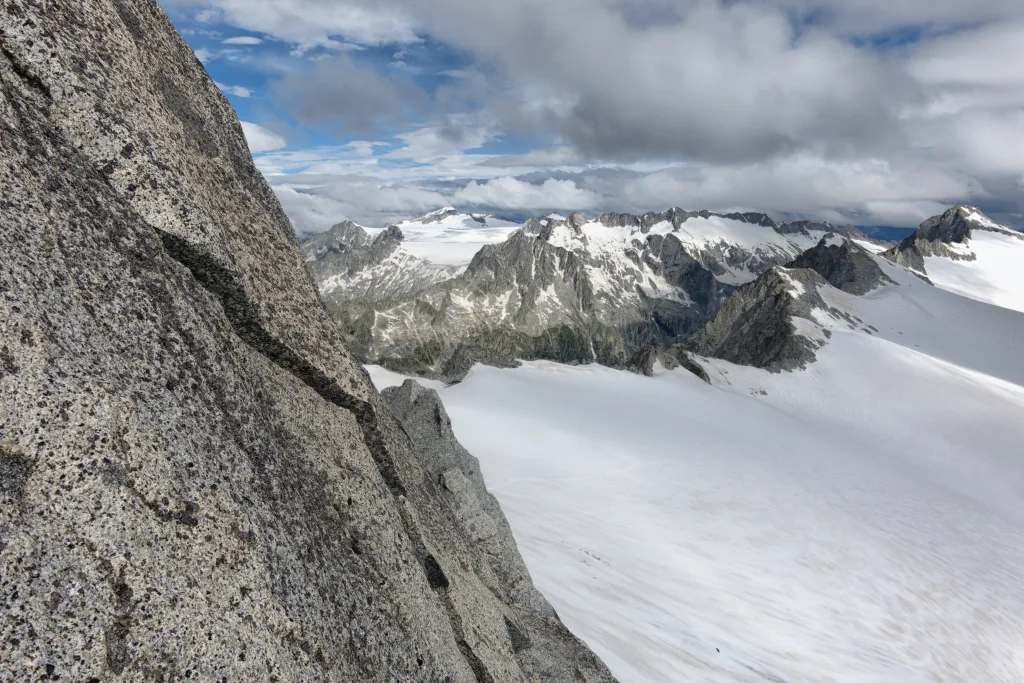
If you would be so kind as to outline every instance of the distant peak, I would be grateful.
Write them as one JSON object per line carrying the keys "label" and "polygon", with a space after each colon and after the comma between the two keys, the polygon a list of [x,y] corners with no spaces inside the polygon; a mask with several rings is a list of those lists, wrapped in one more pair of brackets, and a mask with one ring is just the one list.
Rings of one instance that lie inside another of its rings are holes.
{"label": "distant peak", "polygon": [[448,206],[428,213],[405,222],[410,223],[420,223],[425,224],[438,223],[452,217],[462,215],[469,216],[469,214],[464,214],[453,207]]}
{"label": "distant peak", "polygon": [[584,215],[578,212],[574,212],[566,219],[565,224],[571,228],[574,232],[579,233],[587,221]]}
{"label": "distant peak", "polygon": [[958,205],[949,211],[954,211],[966,221],[980,227],[992,230],[1003,231],[1008,231],[1012,229],[994,221],[985,214],[977,207],[969,205]]}
{"label": "distant peak", "polygon": [[848,245],[848,240],[846,236],[835,232],[830,232],[823,237],[819,242],[819,246],[828,247],[842,247]]}
{"label": "distant peak", "polygon": [[400,228],[396,225],[390,225],[377,236],[376,241],[391,241],[400,242],[404,239],[404,235]]}

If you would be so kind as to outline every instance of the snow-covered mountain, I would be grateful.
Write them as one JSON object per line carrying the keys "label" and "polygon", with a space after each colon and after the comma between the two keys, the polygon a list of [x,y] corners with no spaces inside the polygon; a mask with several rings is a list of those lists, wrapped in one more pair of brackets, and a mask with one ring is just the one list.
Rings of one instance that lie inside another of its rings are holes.
{"label": "snow-covered mountain", "polygon": [[870,330],[844,307],[831,305],[823,298],[832,289],[856,296],[864,296],[883,286],[896,285],[895,281],[884,273],[878,260],[853,240],[836,233],[828,233],[819,243],[790,262],[787,267],[773,266],[755,280],[738,288],[717,316],[679,346],[704,356],[774,371],[800,369],[816,359],[815,351],[831,338],[833,328]]}
{"label": "snow-covered mountain", "polygon": [[367,229],[348,220],[336,225],[329,230],[303,243],[302,252],[308,269],[317,285],[322,299],[332,308],[353,301],[374,301],[417,292],[430,286],[454,277],[461,270],[454,266],[442,267],[411,254],[403,245],[404,236],[399,226],[391,226],[372,235]]}
{"label": "snow-covered mountain", "polygon": [[1020,268],[1024,260],[1024,234],[994,222],[974,207],[961,205],[923,223],[916,232],[886,254],[889,258],[922,274],[938,287],[975,299],[1024,312],[1024,269]]}
{"label": "snow-covered mountain", "polygon": [[[651,378],[595,365],[580,368],[535,360],[513,370],[476,365],[460,383],[438,388],[458,439],[479,459],[485,480],[502,504],[531,572],[566,624],[588,642],[620,680],[641,683],[700,680],[731,683],[819,681],[917,683],[928,681],[1013,683],[1024,679],[1024,425],[1024,313],[953,294],[847,239],[831,233],[786,267],[772,266],[740,288],[691,344],[728,360],[689,355],[706,379],[656,365]],[[397,384],[402,378],[381,368],[370,368],[377,385]],[[789,362],[801,347],[814,355]]]}
{"label": "snow-covered mountain", "polygon": [[[361,310],[367,350],[387,349],[389,369],[370,367],[379,387],[402,382],[395,368],[464,381],[449,385],[420,379],[438,389],[459,439],[480,461],[483,475],[505,510],[532,573],[567,625],[581,635],[622,681],[848,681],[916,683],[934,680],[1007,683],[1024,680],[1024,545],[1024,362],[1017,347],[1024,334],[1024,281],[1014,277],[1024,263],[1023,239],[969,207],[954,207],[896,247],[868,239],[855,230],[817,223],[776,224],[760,214],[665,213],[533,218],[502,242],[482,248],[462,274],[407,295],[377,301]],[[530,358],[602,363],[577,367]]]}
{"label": "snow-covered mountain", "polygon": [[[646,367],[651,351],[686,338],[714,315],[737,286],[750,282],[772,266],[788,263],[832,232],[842,233],[871,248],[885,249],[856,230],[819,223],[777,224],[764,214],[720,214],[672,210],[641,215],[607,214],[590,221],[581,214],[531,219],[501,242],[482,246],[462,273],[423,270],[421,262],[406,262],[415,286],[402,279],[403,291],[365,285],[376,280],[392,283],[397,254],[384,267],[376,260],[364,260],[362,269],[350,260],[338,259],[343,272],[334,272],[330,263],[313,268],[326,299],[346,305],[333,307],[356,350],[367,360],[406,371],[455,379],[477,362],[511,366],[519,358],[538,358],[583,363],[596,361],[614,367]],[[397,227],[436,225],[442,243],[466,228],[456,227],[474,218],[446,209]],[[357,281],[357,297],[329,293]],[[306,252],[312,255],[323,247],[310,242]],[[353,249],[366,249],[358,234]]]}

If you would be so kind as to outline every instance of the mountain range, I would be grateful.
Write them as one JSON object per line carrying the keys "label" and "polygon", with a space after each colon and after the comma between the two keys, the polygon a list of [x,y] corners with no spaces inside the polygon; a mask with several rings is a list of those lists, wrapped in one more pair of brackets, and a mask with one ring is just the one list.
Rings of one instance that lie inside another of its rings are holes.
{"label": "mountain range", "polygon": [[[574,364],[596,363],[649,373],[654,363],[686,363],[689,352],[736,358],[737,337],[747,325],[759,330],[770,320],[777,331],[750,360],[763,367],[790,368],[805,363],[814,344],[798,333],[794,318],[816,324],[809,310],[829,310],[815,302],[787,303],[777,295],[796,277],[801,300],[814,297],[820,283],[860,296],[892,282],[877,266],[879,255],[924,275],[924,250],[933,270],[943,273],[961,262],[972,262],[962,276],[940,275],[934,284],[964,292],[971,275],[999,256],[986,251],[992,240],[1018,242],[1020,233],[994,223],[973,207],[960,206],[926,222],[901,244],[871,239],[856,227],[806,221],[777,223],[765,214],[671,210],[642,214],[606,214],[590,219],[579,213],[532,218],[512,231],[504,226],[466,262],[439,265],[408,250],[403,229],[433,221],[481,225],[487,218],[461,214],[450,208],[375,232],[345,221],[302,245],[304,257],[323,298],[359,359],[398,371],[450,381],[458,380],[477,362],[509,368],[521,360],[551,360]],[[793,305],[803,305],[804,314],[791,314]],[[781,349],[794,342],[805,350]]]}
{"label": "mountain range", "polygon": [[338,683],[523,683],[889,681],[1024,681],[1024,356],[1024,290],[1020,277],[1024,238],[969,206],[955,206],[898,244],[872,241],[852,227],[778,222],[758,213],[549,214],[523,223],[446,208],[378,231],[345,222],[299,247],[288,217],[249,153],[242,127],[228,101],[154,0],[6,1],[0,20],[0,487],[0,674],[2,681],[334,681]]}
{"label": "mountain range", "polygon": [[[683,243],[722,297],[715,313],[692,332],[651,348],[625,369],[518,359],[517,369],[476,364],[457,383],[416,378],[439,392],[457,438],[473,452],[503,508],[541,592],[621,680],[750,683],[769,681],[1020,681],[1024,667],[1014,648],[1024,635],[1024,548],[1019,542],[1024,522],[1024,361],[1021,357],[1024,239],[971,206],[958,205],[924,222],[915,235],[899,243],[871,243],[851,232],[808,230],[794,257],[752,259],[734,231],[760,229],[760,246],[785,234],[758,220],[739,221],[709,239],[719,250],[701,253],[692,236],[666,227],[639,234],[637,241]],[[550,221],[507,240],[576,264],[580,280],[592,283],[600,236],[626,229],[605,221]],[[407,378],[384,367],[369,367],[378,387],[407,384]],[[484,256],[510,248],[499,244],[482,249]]]}

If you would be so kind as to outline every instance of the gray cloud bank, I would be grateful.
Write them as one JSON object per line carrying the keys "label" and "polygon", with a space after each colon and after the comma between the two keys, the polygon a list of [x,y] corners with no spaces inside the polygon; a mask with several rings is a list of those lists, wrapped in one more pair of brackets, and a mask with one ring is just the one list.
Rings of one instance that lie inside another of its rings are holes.
{"label": "gray cloud bank", "polygon": [[[460,131],[475,126],[547,141],[551,146],[528,155],[479,160],[489,170],[467,169],[466,145],[429,160],[466,174],[462,198],[496,206],[521,198],[523,209],[555,199],[575,199],[596,209],[679,204],[694,208],[745,208],[883,223],[910,224],[945,204],[966,199],[995,208],[1004,220],[1020,224],[1024,206],[1024,4],[1016,0],[853,0],[842,4],[823,0],[585,0],[480,2],[475,0],[210,0],[224,19],[305,46],[342,42],[415,42],[428,36],[470,56],[469,65],[437,93],[429,95],[409,80],[360,67],[344,54],[282,77],[275,92],[299,119],[369,136],[412,115],[432,120],[431,131]],[[392,178],[360,171],[365,182],[395,196],[394,208],[407,207],[406,196],[427,200],[429,178]],[[545,190],[542,178],[526,187],[494,177],[497,168],[509,175],[567,170],[578,175]],[[594,168],[630,169],[610,185]],[[391,209],[371,201],[364,211],[354,204],[343,207],[368,216]],[[337,187],[308,196],[345,193]]]}

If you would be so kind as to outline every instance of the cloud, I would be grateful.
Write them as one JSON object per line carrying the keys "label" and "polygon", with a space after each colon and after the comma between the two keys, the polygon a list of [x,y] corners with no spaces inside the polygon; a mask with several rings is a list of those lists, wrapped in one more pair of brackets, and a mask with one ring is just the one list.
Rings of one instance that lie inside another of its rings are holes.
{"label": "cloud", "polygon": [[1018,67],[1024,60],[1024,20],[965,30],[927,42],[912,50],[907,63],[907,71],[927,88],[928,97],[922,109],[907,111],[907,125],[914,130],[919,140],[935,149],[945,164],[964,167],[984,181],[998,184],[1010,177],[1024,173],[1024,72]]}
{"label": "cloud", "polygon": [[1024,8],[1018,0],[977,0],[971,3],[960,0],[867,0],[839,3],[832,0],[771,0],[772,5],[823,26],[841,35],[869,35],[911,29],[920,29],[928,33],[941,33],[967,25],[1004,21],[1024,17]]}
{"label": "cloud", "polygon": [[241,125],[247,141],[250,151],[254,155],[283,148],[287,145],[287,141],[281,136],[269,130],[254,123],[242,121]]}
{"label": "cloud", "polygon": [[[1008,215],[1021,212],[1024,170],[1024,49],[1024,4],[1018,0],[862,0],[842,3],[826,0],[512,0],[499,3],[439,0],[163,0],[208,11],[204,18],[284,41],[298,52],[348,42],[384,49],[290,62],[271,89],[270,99],[302,123],[335,134],[340,141],[385,139],[391,148],[301,150],[315,159],[304,166],[295,150],[264,155],[261,169],[288,167],[310,185],[300,192],[345,212],[399,211],[399,199],[442,195],[444,202],[522,210],[540,207],[646,210],[679,203],[690,208],[752,208],[783,214],[911,225],[947,202],[969,201],[1001,207]],[[511,139],[517,154],[472,154]]]}
{"label": "cloud", "polygon": [[224,92],[230,94],[243,98],[247,98],[252,95],[252,91],[249,89],[242,86],[236,86],[228,85],[215,81],[215,85]]}
{"label": "cloud", "polygon": [[247,45],[251,46],[256,45],[260,45],[263,41],[262,39],[254,36],[235,36],[223,40],[222,43],[232,45]]}
{"label": "cloud", "polygon": [[600,197],[591,191],[579,188],[573,181],[549,179],[540,184],[533,184],[510,177],[501,177],[482,183],[472,181],[464,188],[453,194],[454,203],[514,210],[527,210],[560,209],[569,208],[582,210],[597,207],[600,202]]}
{"label": "cloud", "polygon": [[422,214],[446,204],[447,199],[443,194],[417,187],[380,185],[373,178],[352,178],[347,182],[329,187],[316,189],[298,188],[288,185],[275,185],[274,190],[287,214],[292,220],[297,232],[320,232],[343,220],[352,220],[362,225],[378,227]]}
{"label": "cloud", "polygon": [[593,158],[632,160],[643,158],[683,158],[730,162],[755,159],[813,145],[883,146],[900,136],[894,94],[911,92],[913,83],[879,56],[823,31],[800,31],[783,12],[764,3],[689,3],[678,21],[638,29],[618,8],[625,3],[578,0],[544,3],[522,0],[495,5],[444,0],[429,3],[410,0],[414,15],[431,34],[475,55],[479,63],[496,65],[501,92],[494,93],[494,112],[511,128],[525,132],[550,131]]}
{"label": "cloud", "polygon": [[162,0],[164,7],[203,8],[195,17],[200,22],[224,22],[242,29],[271,36],[307,49],[319,46],[331,46],[337,44],[335,38],[340,36],[346,41],[364,45],[395,43],[411,43],[419,40],[412,26],[402,15],[400,9],[382,3],[324,0],[215,0],[208,2],[201,0]]}
{"label": "cloud", "polygon": [[366,66],[358,65],[348,54],[332,58],[319,60],[308,71],[291,71],[272,84],[271,88],[285,108],[304,123],[324,126],[348,134],[353,133],[361,135],[378,132],[394,126],[406,125],[410,120],[428,109],[428,98],[425,92],[411,80],[402,76],[387,77]]}
{"label": "cloud", "polygon": [[384,155],[388,158],[405,159],[421,162],[428,162],[458,154],[464,151],[475,149],[494,139],[494,132],[487,127],[467,122],[459,122],[452,119],[446,126],[421,128],[396,136],[404,145]]}
{"label": "cloud", "polygon": [[914,225],[929,216],[939,213],[953,201],[977,195],[980,189],[967,177],[935,168],[926,162],[897,166],[881,158],[837,163],[809,153],[766,162],[728,166],[709,166],[674,168],[645,175],[626,184],[621,192],[634,208],[669,205],[720,210],[760,210],[776,215],[797,215],[839,222]]}
{"label": "cloud", "polygon": [[557,167],[566,166],[581,166],[586,163],[585,159],[578,151],[570,147],[547,147],[533,150],[522,154],[512,155],[503,155],[490,158],[480,162],[481,166],[512,169]]}

